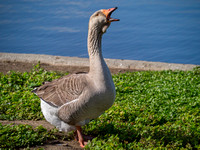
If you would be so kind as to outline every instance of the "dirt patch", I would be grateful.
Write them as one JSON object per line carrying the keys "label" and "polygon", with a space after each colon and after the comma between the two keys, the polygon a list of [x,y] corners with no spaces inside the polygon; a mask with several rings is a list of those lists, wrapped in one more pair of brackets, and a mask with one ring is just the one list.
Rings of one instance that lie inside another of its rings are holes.
{"label": "dirt patch", "polygon": [[[81,150],[81,147],[80,147],[78,142],[74,140],[69,141],[65,140],[62,140],[62,138],[57,139],[59,140],[49,141],[44,145],[32,147],[29,149],[35,149],[44,148],[46,150],[77,150]],[[34,128],[35,128],[41,125],[48,130],[53,129],[54,129],[54,126],[53,126],[46,121],[44,120],[35,121],[29,120],[20,120],[10,121],[4,120],[0,120],[0,123],[3,125],[11,124],[12,123],[14,125],[25,124],[30,125]],[[62,137],[66,134],[63,132],[61,132],[56,135]]]}
{"label": "dirt patch", "polygon": [[[31,71],[36,64],[20,62],[2,61],[0,61],[0,72],[4,73],[5,74],[10,71],[12,70],[13,71],[23,72],[27,72]],[[48,71],[56,71],[64,73],[66,72],[71,73],[83,72],[87,72],[89,71],[89,67],[85,67],[81,66],[80,67],[74,66],[55,66],[47,64],[42,63],[40,64],[41,68],[42,68]],[[118,69],[110,68],[111,73],[114,74],[120,73],[124,73],[128,71],[131,72],[136,70],[130,69]]]}
{"label": "dirt patch", "polygon": [[[38,64],[35,64],[20,62],[12,62],[8,61],[4,62],[0,61],[0,72],[1,72],[5,74],[10,71],[13,70],[11,71],[26,72],[32,71],[30,70],[36,65]],[[86,72],[90,69],[86,67],[79,67],[63,66],[54,66],[46,64],[40,64],[41,68],[42,68],[48,71],[52,71],[65,72],[73,73],[80,72],[80,71],[82,72]]]}
{"label": "dirt patch", "polygon": [[24,124],[30,125],[34,128],[35,128],[41,125],[47,129],[48,130],[50,130],[54,128],[55,127],[47,122],[48,121],[42,120],[37,121],[27,120],[20,120],[10,121],[4,120],[0,120],[0,122],[2,125],[11,124],[15,125]]}

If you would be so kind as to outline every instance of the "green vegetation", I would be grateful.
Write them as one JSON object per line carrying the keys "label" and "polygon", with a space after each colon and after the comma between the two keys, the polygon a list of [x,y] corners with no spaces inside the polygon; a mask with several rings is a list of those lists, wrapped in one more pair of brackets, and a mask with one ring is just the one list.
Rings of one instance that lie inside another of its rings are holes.
{"label": "green vegetation", "polygon": [[39,126],[35,129],[31,128],[33,127],[29,125],[16,125],[12,126],[10,125],[6,125],[4,126],[0,124],[0,148],[16,148],[14,149],[21,147],[29,147],[31,146],[42,145],[44,141],[45,143],[47,140],[55,139],[55,136],[52,134],[54,133],[52,129],[52,131],[48,131],[44,128],[41,126]]}
{"label": "green vegetation", "polygon": [[182,148],[186,148],[190,149],[195,148],[200,148],[200,73],[200,68],[196,68],[195,70],[186,72],[182,71],[156,71],[138,72],[122,74],[114,76],[114,80],[116,87],[117,94],[114,106],[96,120],[90,123],[86,128],[89,133],[95,134],[97,138],[87,146],[102,149],[112,147],[119,149],[126,149],[167,148],[177,149]]}
{"label": "green vegetation", "polygon": [[38,97],[34,94],[31,92],[34,88],[35,87],[39,86],[45,81],[52,81],[53,79],[61,77],[61,74],[54,72],[48,72],[40,68],[39,64],[35,66],[31,72],[27,72],[23,73],[15,72],[12,71],[5,75],[4,76],[1,72],[0,75],[0,102],[1,100],[0,109],[0,120],[37,120],[44,119],[40,109],[40,101]]}
{"label": "green vegetation", "polygon": [[[86,148],[91,149],[109,149],[113,148],[120,149],[189,149],[200,149],[200,68],[196,68],[192,71],[155,71],[137,72],[114,75],[113,77],[116,87],[116,100],[113,106],[98,118],[88,124],[84,128],[84,133],[97,137],[88,144]],[[39,86],[45,81],[50,81],[64,75],[54,72],[46,72],[37,65],[32,71],[23,73],[11,72],[5,75],[0,74],[0,98],[1,102],[0,107],[0,120],[37,120],[44,119],[40,110],[40,103],[38,98],[31,91],[35,86]],[[4,126],[0,125],[0,133],[4,133],[5,133],[14,138],[13,143],[6,146],[11,148],[15,147],[27,147],[33,145],[29,143],[35,143],[42,144],[50,137],[46,130],[44,133],[39,130],[34,130],[28,126]],[[30,135],[25,142],[17,141],[18,137],[23,137],[24,133]],[[5,136],[2,134],[0,138],[0,145],[5,142]],[[11,130],[15,130],[15,134],[11,134]],[[19,127],[19,131],[15,129]],[[38,133],[42,133],[36,137]]]}

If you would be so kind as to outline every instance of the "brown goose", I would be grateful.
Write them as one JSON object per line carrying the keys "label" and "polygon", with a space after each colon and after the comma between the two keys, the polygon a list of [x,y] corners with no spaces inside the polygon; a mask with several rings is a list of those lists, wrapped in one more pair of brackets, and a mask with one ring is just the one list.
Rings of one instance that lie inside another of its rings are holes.
{"label": "brown goose", "polygon": [[92,119],[96,118],[100,115],[106,110],[111,107],[114,101],[115,97],[115,87],[109,70],[104,60],[102,55],[101,42],[103,33],[105,33],[110,24],[115,21],[119,21],[119,19],[114,19],[110,17],[113,11],[117,10],[117,7],[113,8],[100,10],[95,12],[90,18],[89,22],[88,41],[88,51],[89,55],[90,67],[89,73],[81,74],[74,74],[62,77],[62,78],[46,83],[33,91],[41,100],[41,109],[44,116],[46,120],[56,127],[62,131],[68,132],[76,129],[77,136],[81,147],[84,147],[86,143],[83,136],[81,132],[81,126],[85,125]]}

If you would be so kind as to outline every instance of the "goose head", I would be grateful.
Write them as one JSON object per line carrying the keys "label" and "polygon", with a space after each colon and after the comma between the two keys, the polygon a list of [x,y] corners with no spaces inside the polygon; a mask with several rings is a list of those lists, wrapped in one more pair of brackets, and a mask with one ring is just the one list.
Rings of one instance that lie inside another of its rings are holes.
{"label": "goose head", "polygon": [[89,25],[89,29],[93,28],[97,30],[97,31],[101,33],[105,33],[108,27],[110,26],[111,22],[118,21],[120,20],[118,19],[111,18],[111,14],[118,8],[116,7],[114,8],[106,9],[102,9],[95,12],[90,18]]}

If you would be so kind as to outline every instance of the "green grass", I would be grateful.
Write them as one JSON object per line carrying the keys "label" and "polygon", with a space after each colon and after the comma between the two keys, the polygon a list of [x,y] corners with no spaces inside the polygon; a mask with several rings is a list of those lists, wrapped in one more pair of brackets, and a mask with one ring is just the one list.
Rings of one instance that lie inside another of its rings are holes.
{"label": "green grass", "polygon": [[22,147],[29,147],[39,145],[41,145],[48,140],[51,140],[56,138],[53,133],[56,133],[52,131],[54,130],[48,131],[44,128],[41,126],[39,126],[35,129],[31,128],[33,127],[29,125],[4,125],[4,126],[0,124],[0,148],[7,148],[16,149]]}
{"label": "green grass", "polygon": [[27,72],[23,73],[15,72],[12,71],[5,75],[4,76],[1,72],[0,75],[0,102],[1,100],[0,109],[0,120],[37,120],[44,119],[40,109],[40,101],[38,97],[34,94],[31,92],[34,88],[35,87],[39,86],[45,81],[52,81],[53,79],[61,77],[61,74],[54,72],[48,72],[43,69],[39,67],[39,63],[37,66],[35,66],[31,72]]}
{"label": "green grass", "polygon": [[90,123],[86,128],[87,132],[95,134],[97,138],[87,146],[102,149],[111,147],[115,147],[118,149],[134,149],[159,148],[163,149],[168,148],[176,149],[183,148],[200,148],[200,68],[194,70],[185,72],[183,71],[156,71],[138,72],[122,74],[114,76],[114,80],[116,87],[117,94],[116,96],[116,100],[112,108],[107,111],[95,121]]}
{"label": "green grass", "polygon": [[[89,134],[97,137],[89,143],[86,148],[91,149],[112,149],[110,148],[122,149],[200,149],[200,68],[196,68],[191,71],[149,71],[137,72],[114,75],[113,78],[116,88],[116,100],[113,106],[98,118],[88,124],[84,128],[85,134]],[[50,81],[64,75],[54,72],[48,72],[41,69],[38,64],[31,72],[19,73],[11,72],[6,75],[0,74],[0,98],[1,102],[0,107],[0,120],[20,120],[24,119],[31,120],[37,120],[44,119],[40,110],[40,101],[31,91],[35,86],[39,86],[45,81]],[[2,141],[0,139],[0,146]]]}

